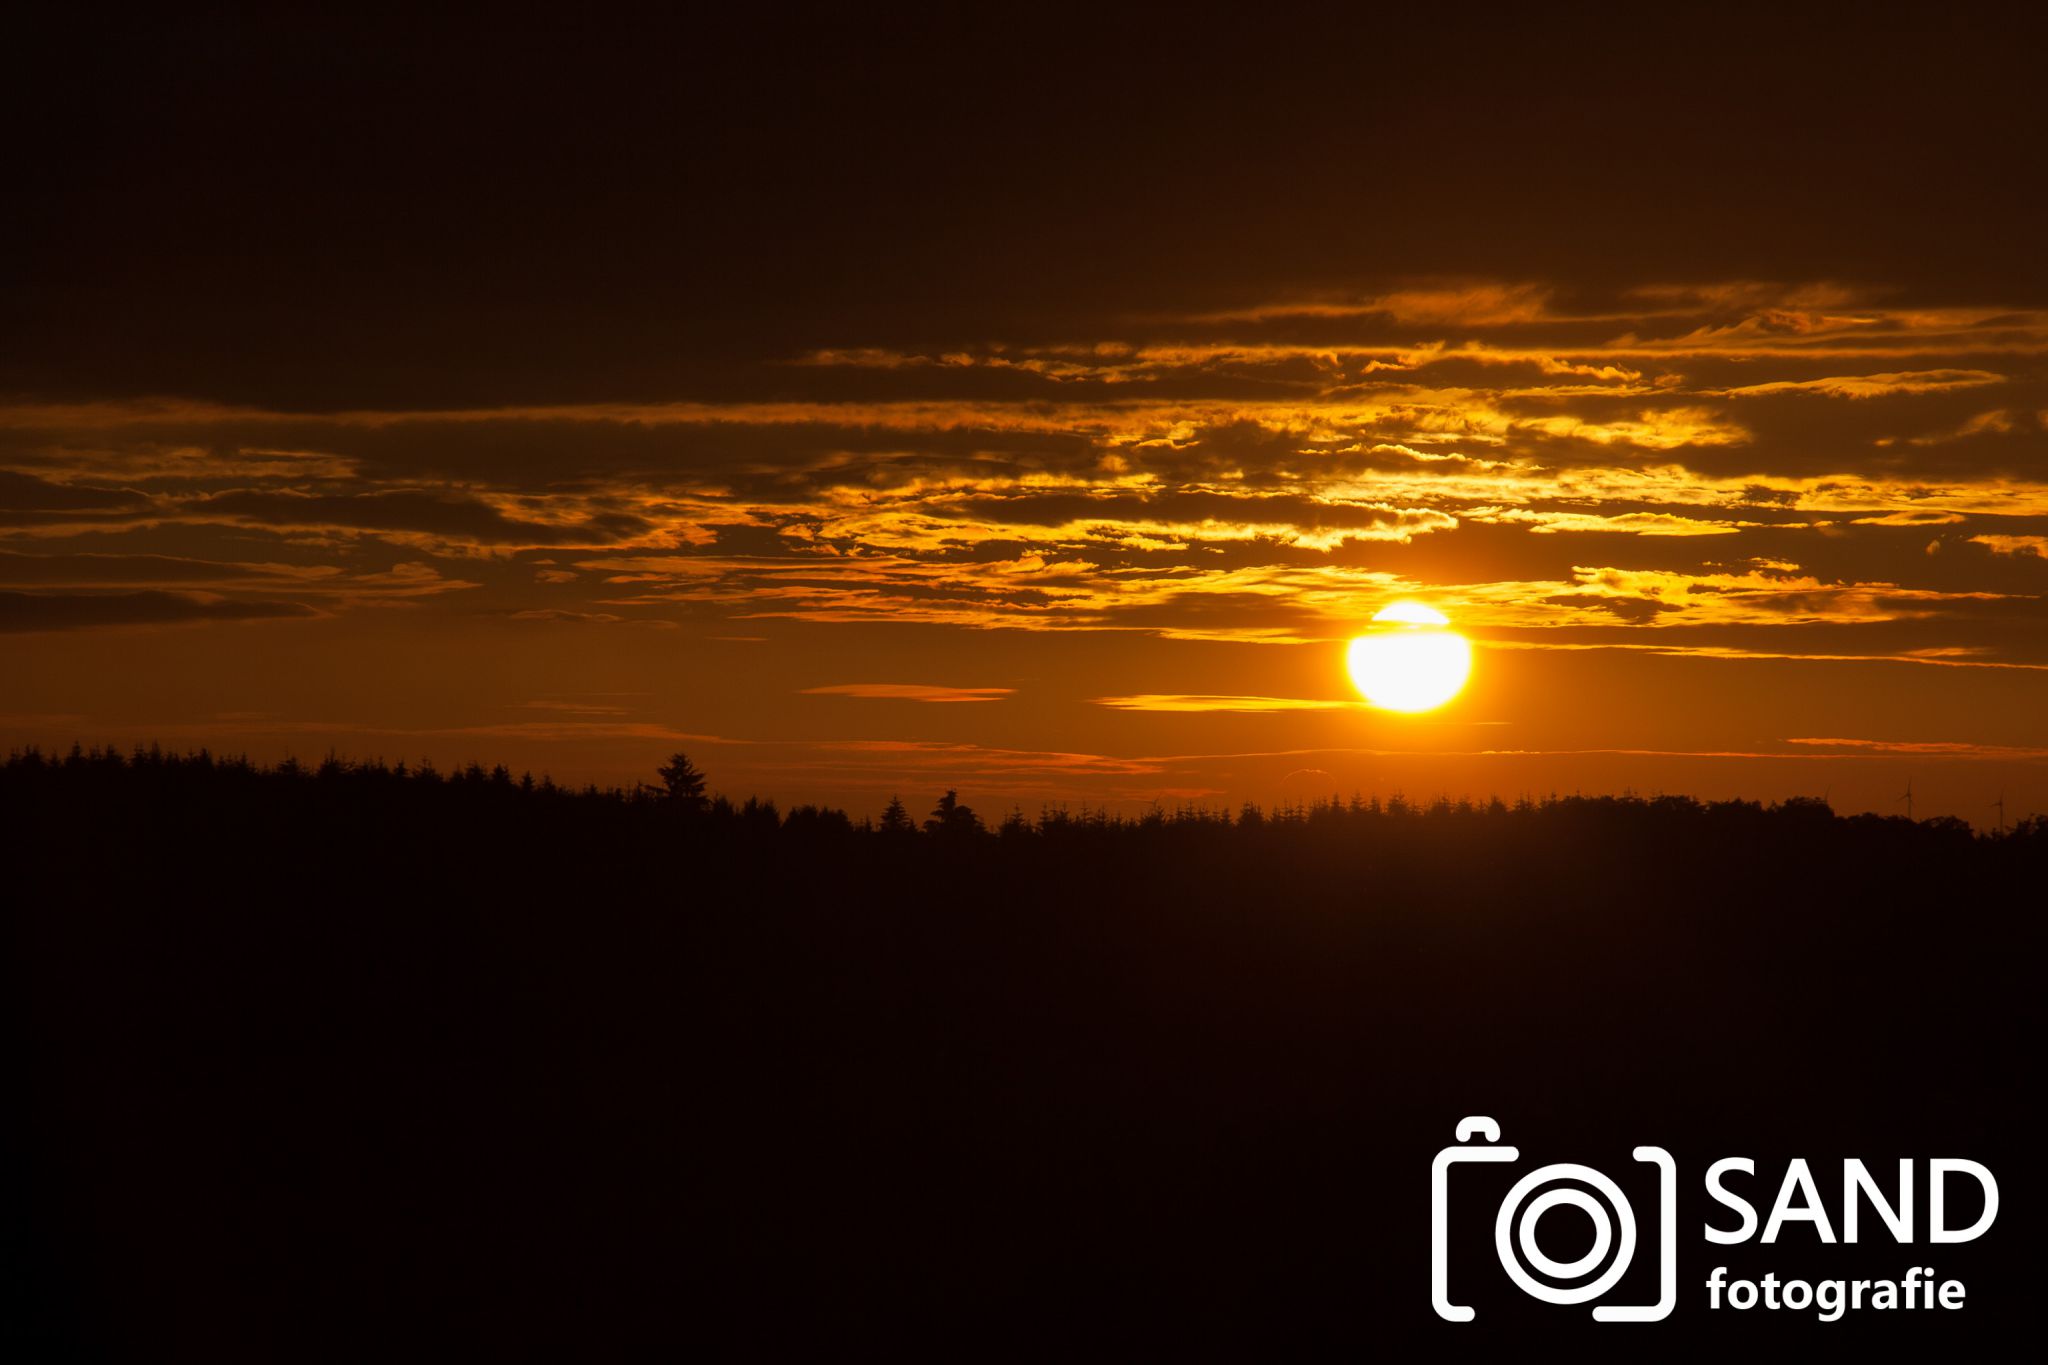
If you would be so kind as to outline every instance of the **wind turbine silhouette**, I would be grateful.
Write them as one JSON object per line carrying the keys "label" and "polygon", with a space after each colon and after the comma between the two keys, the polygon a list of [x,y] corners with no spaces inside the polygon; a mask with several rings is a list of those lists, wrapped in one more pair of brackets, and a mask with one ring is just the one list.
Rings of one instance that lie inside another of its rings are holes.
{"label": "wind turbine silhouette", "polygon": [[1912,779],[1909,777],[1905,793],[1897,799],[1904,802],[1906,809],[1906,817],[1909,821],[1913,820],[1913,808],[1914,796],[1912,788]]}
{"label": "wind turbine silhouette", "polygon": [[1998,830],[2000,834],[2004,833],[2006,820],[2005,809],[2005,800],[2002,790],[1997,800],[1992,804],[1998,810]]}

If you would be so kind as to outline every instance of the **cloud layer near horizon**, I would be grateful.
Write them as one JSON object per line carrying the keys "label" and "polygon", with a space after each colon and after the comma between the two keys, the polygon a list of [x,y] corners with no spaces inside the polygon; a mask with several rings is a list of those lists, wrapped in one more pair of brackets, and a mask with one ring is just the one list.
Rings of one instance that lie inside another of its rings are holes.
{"label": "cloud layer near horizon", "polygon": [[1522,647],[1650,646],[1660,650],[2028,666],[2048,663],[2041,600],[2048,578],[2048,313],[1887,303],[1881,294],[1822,285],[1653,286],[1590,302],[1531,283],[1392,290],[1370,298],[1296,298],[1220,313],[1138,318],[1057,343],[851,348],[789,354],[731,400],[407,411],[282,412],[170,398],[0,407],[0,581],[25,602],[12,629],[340,614],[391,608],[623,626],[785,619],[1289,642],[1340,639],[1390,597],[1426,597],[1483,641]]}

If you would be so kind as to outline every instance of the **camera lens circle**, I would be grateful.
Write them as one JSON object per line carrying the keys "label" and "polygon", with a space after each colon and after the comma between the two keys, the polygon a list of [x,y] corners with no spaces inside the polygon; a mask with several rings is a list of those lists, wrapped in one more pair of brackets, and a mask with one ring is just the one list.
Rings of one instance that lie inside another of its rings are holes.
{"label": "camera lens circle", "polygon": [[[1587,1302],[1607,1292],[1627,1270],[1635,1250],[1636,1228],[1632,1207],[1623,1191],[1605,1174],[1578,1163],[1556,1163],[1527,1172],[1504,1196],[1496,1221],[1496,1249],[1504,1270],[1522,1291],[1544,1302],[1565,1305]],[[1535,1247],[1534,1227],[1543,1212],[1560,1204],[1569,1204],[1586,1209],[1594,1218],[1596,1233],[1594,1251],[1576,1261],[1563,1264],[1545,1256]],[[1518,1248],[1538,1269],[1558,1278],[1571,1278],[1597,1267],[1612,1243],[1616,1252],[1607,1269],[1587,1284],[1562,1288],[1542,1283],[1529,1273],[1516,1253]],[[1562,1180],[1576,1181],[1600,1192],[1613,1210],[1618,1236],[1596,1199],[1583,1191],[1569,1187],[1547,1192],[1532,1202],[1517,1227],[1515,1214],[1531,1190]]]}
{"label": "camera lens circle", "polygon": [[[1612,1223],[1605,1208],[1589,1193],[1573,1187],[1563,1187],[1538,1195],[1524,1206],[1517,1227],[1517,1246],[1528,1263],[1552,1278],[1569,1279],[1588,1274],[1604,1260],[1613,1240]],[[1577,1260],[1566,1262],[1554,1260],[1542,1252],[1534,1236],[1536,1224],[1544,1212],[1559,1205],[1570,1205],[1584,1210],[1594,1222],[1595,1236],[1591,1250]]]}

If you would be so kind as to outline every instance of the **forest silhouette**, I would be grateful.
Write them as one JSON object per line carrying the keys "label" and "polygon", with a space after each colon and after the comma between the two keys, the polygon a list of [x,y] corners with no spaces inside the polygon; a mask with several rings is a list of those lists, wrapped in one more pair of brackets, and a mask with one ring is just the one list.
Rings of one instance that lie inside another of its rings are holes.
{"label": "forest silhouette", "polygon": [[[1611,797],[1476,802],[1336,799],[1279,809],[976,813],[954,791],[863,821],[817,806],[725,799],[683,754],[634,789],[567,788],[507,771],[79,750],[15,753],[0,770],[23,1123],[10,1139],[24,1304],[9,1329],[17,1358],[276,1360],[438,1358],[601,1358],[654,1344],[744,1358],[944,1351],[956,1357],[1382,1350],[1430,1330],[1422,1217],[1429,1159],[1467,1112],[1590,1151],[1661,1139],[1685,1162],[1774,1142],[1839,1155],[1873,1124],[1887,1156],[1969,1154],[2010,1175],[2008,1208],[2034,1196],[2018,1114],[2033,1085],[2048,820],[1978,833],[1958,820],[1836,815],[1823,803]],[[1363,1286],[1404,1306],[1394,1318],[1358,1312]],[[1986,1273],[1977,1301],[2027,1301]]]}

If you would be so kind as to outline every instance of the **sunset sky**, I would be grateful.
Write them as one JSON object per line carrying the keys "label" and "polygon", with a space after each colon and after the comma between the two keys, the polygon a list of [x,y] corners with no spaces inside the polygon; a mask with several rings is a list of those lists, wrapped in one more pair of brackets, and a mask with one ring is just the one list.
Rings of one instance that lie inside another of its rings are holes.
{"label": "sunset sky", "polygon": [[[979,808],[1578,791],[1829,796],[1839,808],[1957,814],[1980,824],[2048,807],[2048,298],[2032,43],[1967,28],[1704,27],[1681,14],[1651,36],[1584,20],[1450,28],[1362,20],[1345,35],[999,24],[651,33],[629,61],[547,34],[229,33],[192,20],[128,36],[27,94],[38,130],[0,313],[0,745],[93,742],[506,764],[573,780],[634,781],[683,747],[724,791],[877,810],[896,791],[918,807],[949,785]],[[1379,608],[1403,599],[1435,606],[1477,645],[1471,686],[1443,710],[1407,717],[1365,708],[1344,673],[1344,646]]]}

